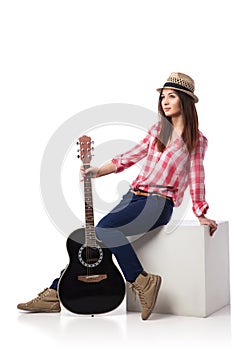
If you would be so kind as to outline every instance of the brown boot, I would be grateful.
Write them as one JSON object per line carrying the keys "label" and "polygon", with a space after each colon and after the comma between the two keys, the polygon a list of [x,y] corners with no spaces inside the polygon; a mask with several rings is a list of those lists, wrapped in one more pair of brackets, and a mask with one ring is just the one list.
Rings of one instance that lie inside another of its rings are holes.
{"label": "brown boot", "polygon": [[142,273],[137,278],[132,284],[132,289],[138,294],[140,301],[142,309],[142,313],[141,316],[143,320],[144,320],[148,319],[152,312],[155,305],[158,294],[162,280],[160,276],[151,274],[147,274],[145,277]]}
{"label": "brown boot", "polygon": [[59,312],[61,311],[60,304],[57,293],[57,291],[53,289],[46,288],[45,290],[40,293],[39,293],[37,297],[30,301],[26,303],[21,303],[17,305],[17,308],[21,310],[33,312],[41,312],[54,313]]}

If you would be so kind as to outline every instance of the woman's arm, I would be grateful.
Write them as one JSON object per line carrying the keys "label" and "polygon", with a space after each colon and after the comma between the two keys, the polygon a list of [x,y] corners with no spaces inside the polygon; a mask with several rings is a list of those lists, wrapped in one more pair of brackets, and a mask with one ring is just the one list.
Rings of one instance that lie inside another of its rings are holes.
{"label": "woman's arm", "polygon": [[203,161],[205,153],[207,146],[207,139],[203,135],[199,135],[199,141],[197,146],[195,152],[192,153],[190,161],[190,172],[189,177],[190,193],[192,198],[193,204],[193,209],[194,213],[198,218],[201,225],[208,225],[210,228],[210,236],[213,235],[217,228],[217,223],[213,220],[206,218],[205,214],[208,209],[208,204],[205,199],[205,174],[204,170]]}
{"label": "woman's arm", "polygon": [[199,134],[199,139],[197,144],[195,148],[192,152],[190,156],[189,182],[190,192],[191,197],[193,206],[192,207],[194,214],[198,217],[204,215],[207,211],[209,207],[208,203],[206,202],[205,195],[205,172],[203,162],[207,146],[207,139],[201,134]]}
{"label": "woman's arm", "polygon": [[116,171],[117,173],[122,171],[126,169],[135,164],[145,157],[147,156],[149,148],[151,143],[156,140],[157,137],[160,130],[160,123],[156,123],[149,129],[145,137],[137,144],[129,150],[121,154],[116,155],[112,160],[116,167]]}

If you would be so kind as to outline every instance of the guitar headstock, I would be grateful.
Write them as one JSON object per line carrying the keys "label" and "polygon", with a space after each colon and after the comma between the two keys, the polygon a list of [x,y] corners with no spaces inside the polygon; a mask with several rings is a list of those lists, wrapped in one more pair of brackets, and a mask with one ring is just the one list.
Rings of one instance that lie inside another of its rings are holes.
{"label": "guitar headstock", "polygon": [[80,147],[80,149],[78,150],[80,153],[78,156],[78,158],[82,158],[81,159],[84,164],[90,164],[92,157],[92,152],[94,148],[93,149],[92,144],[95,142],[91,140],[91,137],[85,135],[81,137],[80,137],[78,142],[77,143]]}

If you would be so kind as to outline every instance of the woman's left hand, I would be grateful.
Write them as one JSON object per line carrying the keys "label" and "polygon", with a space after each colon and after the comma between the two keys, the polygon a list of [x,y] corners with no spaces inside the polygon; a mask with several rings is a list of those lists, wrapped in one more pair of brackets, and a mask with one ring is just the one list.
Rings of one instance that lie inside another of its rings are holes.
{"label": "woman's left hand", "polygon": [[210,236],[213,236],[214,232],[217,230],[217,226],[218,226],[216,222],[216,221],[206,218],[203,214],[202,216],[198,217],[199,221],[201,225],[208,225],[210,228]]}

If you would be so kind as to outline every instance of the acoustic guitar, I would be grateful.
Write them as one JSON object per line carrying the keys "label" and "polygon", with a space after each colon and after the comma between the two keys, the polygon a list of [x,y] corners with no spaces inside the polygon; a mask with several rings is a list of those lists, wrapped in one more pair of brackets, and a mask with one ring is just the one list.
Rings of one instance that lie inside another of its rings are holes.
{"label": "acoustic guitar", "polygon": [[[112,257],[111,251],[101,242],[97,239],[95,231],[91,175],[86,175],[84,178],[85,219],[85,226],[76,230],[69,235],[66,242],[67,249],[69,256],[69,262],[60,279],[58,287],[58,292],[59,298],[63,306],[70,311],[77,314],[91,314],[91,315],[109,312],[118,307],[124,299],[125,293],[125,283],[122,275],[114,263]],[[78,156],[82,161],[85,170],[89,168],[92,156],[92,142],[90,137],[86,136],[82,136],[77,143],[80,147],[80,153]]]}

